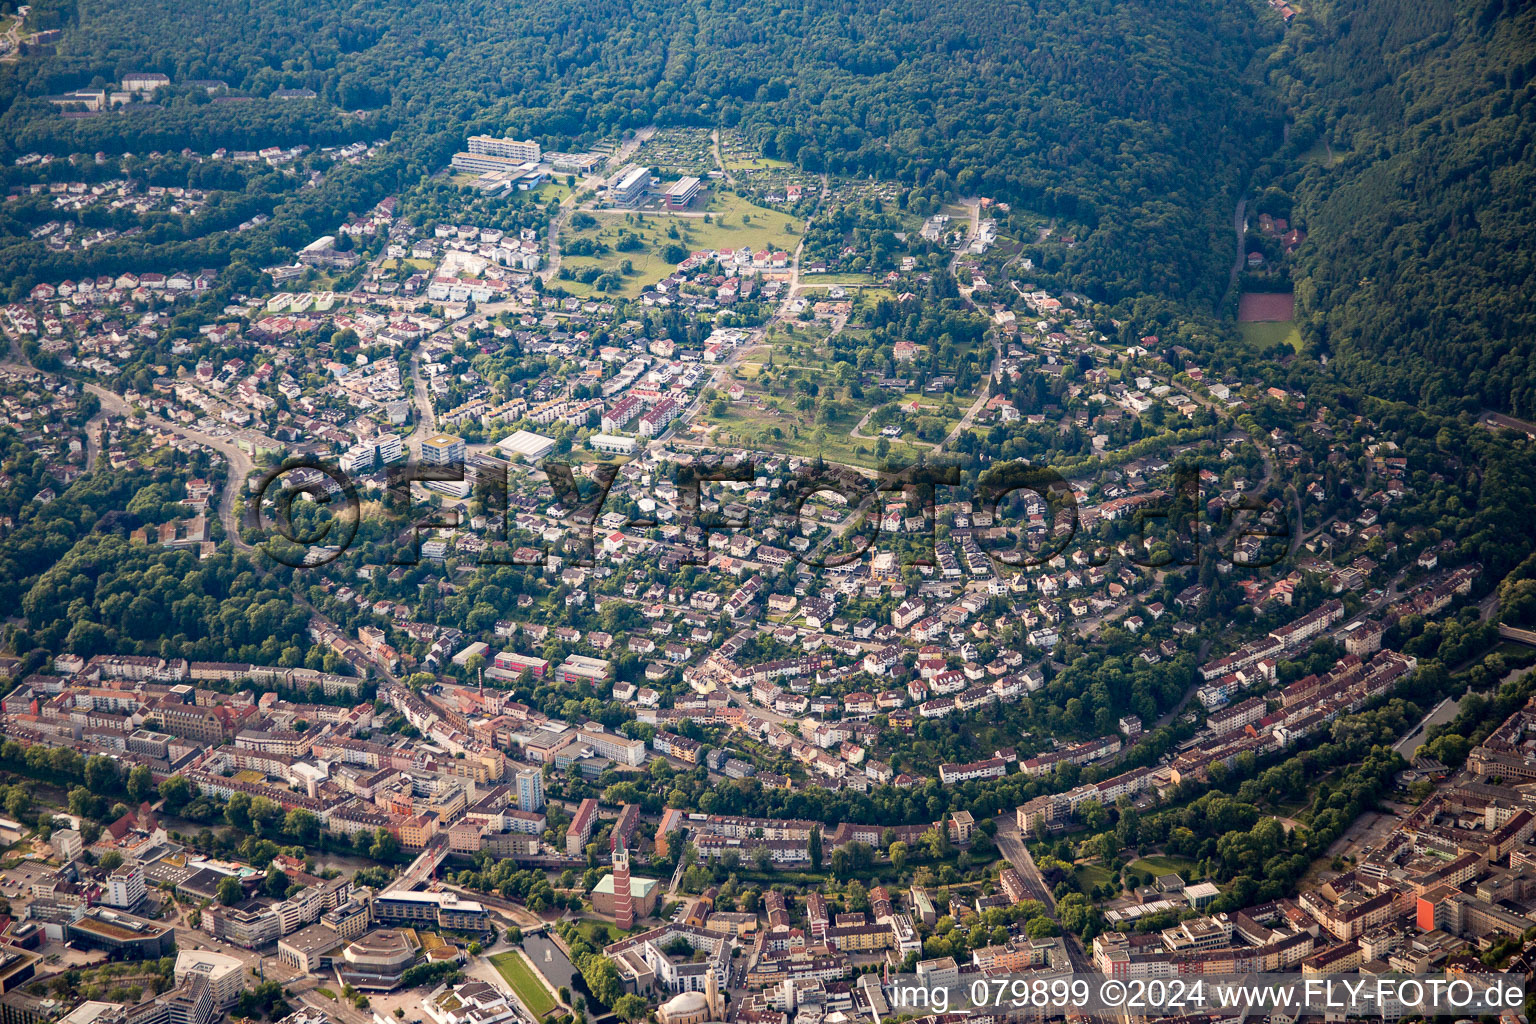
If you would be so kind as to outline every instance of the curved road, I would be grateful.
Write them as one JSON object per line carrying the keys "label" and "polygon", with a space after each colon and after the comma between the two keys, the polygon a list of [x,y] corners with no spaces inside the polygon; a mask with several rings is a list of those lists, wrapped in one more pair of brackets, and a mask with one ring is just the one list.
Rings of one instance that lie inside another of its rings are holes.
{"label": "curved road", "polygon": [[[222,454],[227,460],[226,482],[219,503],[217,515],[231,544],[239,551],[249,553],[255,549],[241,537],[235,510],[240,489],[255,468],[253,460],[230,441],[194,428],[170,422],[156,415],[145,415],[141,422],[208,446]],[[99,398],[105,412],[126,417],[132,417],[132,409],[120,395],[95,384],[85,383],[84,387]],[[346,632],[313,606],[299,590],[292,589],[293,600],[318,621],[345,636]],[[399,680],[386,666],[375,661],[364,652],[383,680],[393,683]],[[256,570],[264,574],[266,570],[256,563]]]}
{"label": "curved road", "polygon": [[[146,415],[141,422],[163,429],[212,448],[224,456],[227,462],[226,482],[218,507],[218,517],[233,545],[243,551],[250,551],[252,547],[241,538],[235,515],[235,507],[240,488],[254,468],[254,462],[248,455],[227,439],[218,437],[193,428],[173,423],[154,415]],[[86,383],[85,388],[99,399],[104,412],[127,418],[133,417],[132,407],[119,395],[98,385]],[[93,464],[88,451],[88,464]]]}

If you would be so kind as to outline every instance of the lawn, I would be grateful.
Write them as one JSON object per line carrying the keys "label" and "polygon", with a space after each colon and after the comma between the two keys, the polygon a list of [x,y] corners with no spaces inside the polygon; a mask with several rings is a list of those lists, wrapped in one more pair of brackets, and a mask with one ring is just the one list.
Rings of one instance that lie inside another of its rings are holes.
{"label": "lawn", "polygon": [[563,176],[556,180],[549,180],[534,190],[534,194],[542,205],[552,200],[558,202],[563,202],[574,190],[566,184]]}
{"label": "lawn", "polygon": [[759,156],[751,157],[728,152],[722,150],[722,159],[725,167],[730,170],[794,170],[798,167],[792,162],[779,159]]}
{"label": "lawn", "polygon": [[[710,196],[706,209],[711,215],[711,223],[705,223],[702,218],[689,218],[687,231],[695,238],[693,248],[723,249],[746,246],[791,252],[799,244],[801,226],[796,218],[789,214],[755,205],[745,198],[727,189],[716,189]],[[742,221],[744,216],[750,219],[747,224]]]}
{"label": "lawn", "polygon": [[[668,275],[675,268],[662,257],[665,247],[671,240],[648,224],[635,226],[609,217],[600,226],[573,233],[570,238],[590,238],[604,242],[610,247],[608,252],[594,256],[562,254],[561,267],[570,269],[574,273],[590,268],[621,273],[623,286],[606,293],[599,292],[594,284],[572,279],[557,278],[554,283],[580,297],[596,296],[607,294],[629,298],[637,298],[645,287]],[[628,229],[642,240],[642,247],[631,251],[619,251],[613,247],[621,228]],[[626,261],[632,270],[627,274],[622,273]],[[568,243],[562,236],[562,248]]]}
{"label": "lawn", "polygon": [[387,259],[381,262],[381,268],[387,271],[391,271],[406,267],[418,272],[427,272],[432,270],[434,266],[434,261],[427,259],[406,258],[408,259]]}
{"label": "lawn", "polygon": [[802,282],[808,290],[826,288],[832,286],[855,287],[862,288],[874,285],[874,277],[867,273],[839,273],[805,274],[802,270]]}
{"label": "lawn", "polygon": [[[830,343],[831,327],[824,319],[812,322],[778,322],[769,327],[765,347],[754,348],[733,371],[746,393],[744,399],[728,403],[718,415],[709,402],[699,420],[717,428],[711,436],[716,443],[736,444],[805,457],[820,455],[832,461],[867,468],[910,464],[933,450],[909,429],[903,439],[886,440],[887,453],[883,459],[876,453],[883,444],[873,423],[865,427],[866,437],[853,437],[850,432],[873,407],[894,401],[919,403],[918,416],[937,420],[940,429],[933,439],[948,431],[971,404],[971,396],[958,396],[949,409],[938,395],[908,395],[901,398],[866,385],[860,398],[854,398],[832,377],[838,356]],[[806,381],[822,384],[822,391],[802,410],[800,389]],[[844,342],[848,335],[860,336],[864,329],[856,325],[843,327]],[[772,351],[772,370],[767,366],[768,352]]]}
{"label": "lawn", "polygon": [[490,956],[490,962],[513,989],[524,1004],[536,1017],[542,1018],[554,1010],[557,1005],[543,981],[521,951],[514,950]]}
{"label": "lawn", "polygon": [[1078,888],[1086,893],[1107,883],[1113,884],[1116,880],[1115,874],[1101,865],[1087,864],[1079,864],[1074,869],[1074,875]]}
{"label": "lawn", "polygon": [[604,946],[620,940],[628,934],[615,926],[603,922],[587,920],[577,922],[577,928],[590,941],[599,946]]}
{"label": "lawn", "polygon": [[1278,344],[1288,344],[1294,351],[1300,351],[1303,343],[1299,330],[1293,321],[1281,321],[1277,322],[1250,322],[1237,324],[1239,331],[1249,347],[1259,350],[1266,350]]}
{"label": "lawn", "polygon": [[[856,402],[839,402],[826,424],[814,424],[812,411],[802,412],[794,408],[792,401],[783,401],[783,409],[756,408],[741,402],[728,403],[725,414],[716,416],[706,411],[702,418],[719,428],[713,438],[718,443],[732,443],[805,457],[820,455],[832,461],[875,469],[882,461],[876,457],[877,439],[852,438],[849,433],[870,406]],[[887,460],[903,464],[912,462],[930,449],[892,440]],[[818,428],[824,428],[824,434],[818,438]]]}
{"label": "lawn", "polygon": [[[657,211],[646,211],[636,220],[623,211],[609,210],[592,211],[598,224],[561,233],[562,250],[568,250],[580,240],[589,239],[607,244],[610,251],[594,256],[562,254],[561,266],[575,272],[594,267],[604,271],[619,271],[627,260],[631,265],[631,273],[623,275],[623,287],[609,294],[634,298],[648,285],[671,273],[676,267],[662,255],[669,244],[678,243],[689,251],[749,248],[791,251],[799,243],[798,222],[790,215],[760,207],[733,193],[713,195],[707,208],[710,222],[699,216],[684,217]],[[600,295],[592,285],[560,278],[555,283],[578,296]],[[621,232],[627,230],[641,239],[640,248],[621,252],[614,247]],[[674,238],[667,233],[674,228],[678,237]]]}
{"label": "lawn", "polygon": [[1136,873],[1157,875],[1177,873],[1184,877],[1186,882],[1189,881],[1189,874],[1195,866],[1194,862],[1185,858],[1162,855],[1155,855],[1142,858],[1128,865],[1128,870]]}

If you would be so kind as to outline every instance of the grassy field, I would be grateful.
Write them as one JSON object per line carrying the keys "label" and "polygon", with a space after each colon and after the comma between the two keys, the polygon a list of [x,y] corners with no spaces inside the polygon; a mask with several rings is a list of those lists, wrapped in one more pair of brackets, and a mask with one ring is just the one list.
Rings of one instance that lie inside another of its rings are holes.
{"label": "grassy field", "polygon": [[[737,367],[736,377],[745,387],[748,395],[741,401],[727,402],[723,413],[717,415],[707,405],[701,418],[718,429],[713,436],[717,443],[738,443],[805,457],[820,455],[832,461],[872,468],[883,462],[877,455],[878,438],[851,437],[851,432],[869,410],[890,397],[865,390],[863,399],[852,399],[836,386],[826,388],[810,409],[798,409],[794,382],[801,379],[824,380],[831,371],[831,361],[802,337],[799,344],[789,343],[784,348],[793,347],[794,356],[778,351],[771,379],[761,361],[744,362]],[[909,464],[929,448],[892,439],[886,460]],[[786,373],[792,363],[795,368],[793,378]]]}
{"label": "grassy field", "polygon": [[534,194],[540,204],[545,204],[552,200],[560,203],[574,191],[571,187],[564,183],[564,176],[560,176],[557,180],[548,181],[534,190]]}
{"label": "grassy field", "polygon": [[[800,239],[799,233],[801,226],[795,216],[755,205],[745,198],[725,189],[717,189],[710,196],[706,209],[711,215],[711,223],[705,223],[702,218],[694,218],[689,225],[698,241],[695,247],[712,249],[737,248],[748,245],[754,249],[767,248],[772,250],[793,251]],[[750,222],[743,222],[743,217],[748,217]]]}
{"label": "grassy field", "polygon": [[807,458],[821,456],[829,461],[868,468],[876,468],[887,463],[899,465],[910,464],[932,449],[895,441],[891,442],[886,460],[881,460],[877,454],[877,441],[850,437],[849,431],[862,415],[835,415],[822,432],[797,423],[787,423],[783,417],[751,410],[744,411],[733,409],[723,416],[710,418],[710,422],[719,425],[720,431],[713,435],[716,443],[735,443]]}
{"label": "grassy field", "polygon": [[[569,250],[578,240],[589,239],[606,243],[610,251],[596,256],[563,255],[561,265],[577,272],[594,267],[604,271],[619,271],[627,260],[633,271],[623,276],[623,288],[610,293],[633,299],[647,286],[668,274],[676,267],[662,256],[668,245],[678,243],[689,251],[749,248],[791,251],[799,242],[799,223],[790,215],[760,207],[731,192],[713,195],[706,209],[711,220],[696,216],[685,217],[662,212],[647,212],[633,216],[619,211],[595,211],[592,215],[598,223],[580,230],[567,230],[561,235],[562,250]],[[557,283],[579,297],[600,294],[593,285],[560,278]],[[613,248],[623,230],[640,237],[641,247],[625,253]],[[676,228],[677,238],[670,237],[669,228]]]}
{"label": "grassy field", "polygon": [[1116,876],[1106,868],[1100,865],[1081,864],[1074,867],[1074,877],[1079,888],[1086,892],[1105,884],[1115,882]]}
{"label": "grassy field", "polygon": [[1179,873],[1189,882],[1189,873],[1195,866],[1194,862],[1184,858],[1162,855],[1154,855],[1137,860],[1128,865],[1128,870],[1137,873],[1158,875],[1172,873]]}
{"label": "grassy field", "polygon": [[434,266],[434,261],[425,259],[405,258],[407,259],[387,259],[381,262],[381,269],[390,271],[405,267],[418,272],[426,272],[432,270]]}
{"label": "grassy field", "polygon": [[1293,321],[1279,322],[1251,322],[1238,324],[1239,332],[1250,347],[1261,350],[1267,349],[1281,343],[1288,344],[1294,351],[1300,351],[1303,343],[1299,330]]}
{"label": "grassy field", "polygon": [[[664,259],[663,250],[674,240],[667,237],[664,228],[658,228],[652,217],[640,224],[629,223],[618,217],[602,216],[597,226],[562,234],[562,249],[569,249],[573,240],[590,239],[609,245],[608,252],[593,256],[562,254],[561,266],[577,274],[590,267],[622,274],[622,287],[605,293],[629,298],[637,297],[645,287],[670,273],[674,266]],[[573,279],[556,278],[555,284],[579,296],[603,295],[594,285]],[[619,251],[614,247],[624,229],[641,238],[642,246],[634,251]],[[626,261],[631,266],[631,273],[622,273]]]}
{"label": "grassy field", "polygon": [[[852,436],[852,431],[872,408],[892,402],[919,404],[916,416],[938,420],[938,429],[927,441],[936,440],[957,422],[972,402],[972,396],[959,395],[949,407],[939,395],[897,395],[866,385],[857,399],[839,379],[836,352],[831,343],[831,326],[825,318],[812,322],[777,322],[769,328],[765,345],[751,351],[734,367],[733,378],[743,386],[746,395],[716,412],[714,403],[707,403],[699,420],[715,429],[711,436],[715,443],[736,444],[805,457],[820,455],[832,461],[869,468],[890,464],[909,464],[932,449],[909,428],[902,439],[887,439],[887,453],[882,459],[877,427],[869,423],[861,437]],[[843,326],[839,342],[846,358],[849,339],[861,339],[868,329],[857,322]],[[818,394],[810,399],[803,390],[808,381],[818,386]]]}
{"label": "grassy field", "polygon": [[775,158],[760,157],[749,157],[722,151],[722,157],[725,167],[730,170],[742,170],[746,169],[763,170],[796,170],[796,165],[791,162]]}
{"label": "grassy field", "polygon": [[834,285],[863,288],[870,287],[875,283],[872,275],[865,273],[827,273],[821,274],[803,275],[802,281],[808,289],[823,289]]}
{"label": "grassy field", "polygon": [[541,1019],[556,1008],[556,1003],[530,963],[520,951],[514,950],[490,956],[491,962],[531,1012]]}
{"label": "grassy field", "polygon": [[1349,150],[1336,147],[1332,149],[1332,160],[1329,159],[1329,148],[1325,141],[1320,139],[1301,155],[1302,160],[1311,163],[1315,163],[1330,167],[1337,163],[1344,157],[1349,155]]}

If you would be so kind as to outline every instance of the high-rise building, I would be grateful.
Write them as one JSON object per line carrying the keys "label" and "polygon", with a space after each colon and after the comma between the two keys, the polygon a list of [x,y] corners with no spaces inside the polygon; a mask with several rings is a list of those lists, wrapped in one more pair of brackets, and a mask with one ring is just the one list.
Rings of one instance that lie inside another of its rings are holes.
{"label": "high-rise building", "polygon": [[205,976],[193,972],[164,1000],[168,1013],[169,1024],[209,1024],[215,1013],[213,987]]}
{"label": "high-rise building", "polygon": [[178,951],[173,975],[177,984],[183,986],[192,975],[199,975],[205,978],[211,987],[212,1001],[215,1011],[222,1011],[233,1005],[244,990],[245,971],[242,961],[233,956],[210,951],[193,949]]}
{"label": "high-rise building", "polygon": [[398,460],[404,456],[404,449],[402,439],[396,434],[381,434],[376,436],[369,442],[376,446],[380,459],[385,463],[390,463]]}
{"label": "high-rise building", "polygon": [[614,913],[616,926],[626,931],[634,926],[634,908],[630,877],[628,851],[621,846],[615,849],[613,853]]}
{"label": "high-rise building", "polygon": [[147,887],[141,866],[134,864],[123,864],[109,875],[107,887],[100,901],[111,907],[131,909],[137,906],[147,896]]}
{"label": "high-rise building", "polygon": [[538,767],[519,769],[515,777],[517,810],[528,812],[541,811],[545,806],[545,797],[542,770]]}
{"label": "high-rise building", "polygon": [[466,449],[462,438],[454,435],[437,434],[422,441],[422,461],[429,465],[449,465],[464,462]]}

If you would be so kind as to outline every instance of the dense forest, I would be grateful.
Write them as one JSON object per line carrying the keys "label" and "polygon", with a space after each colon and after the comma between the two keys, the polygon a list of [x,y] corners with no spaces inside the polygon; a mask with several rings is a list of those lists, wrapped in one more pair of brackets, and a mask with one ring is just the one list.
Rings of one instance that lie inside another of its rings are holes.
{"label": "dense forest", "polygon": [[[537,135],[551,145],[580,146],[651,123],[740,126],[764,152],[812,170],[896,178],[942,195],[989,194],[1087,227],[1066,262],[1071,284],[1112,301],[1148,290],[1213,303],[1225,284],[1231,206],[1258,157],[1279,142],[1280,120],[1260,101],[1255,56],[1278,38],[1279,20],[1258,6],[1142,2],[991,0],[952,7],[820,0],[794,5],[686,0],[422,3],[388,0],[382,4],[157,0],[127,8],[101,0],[43,0],[33,18],[67,26],[57,55],[0,69],[0,155],[191,148],[198,151],[393,138],[387,156],[369,172],[280,209],[262,238],[291,245],[284,221],[312,230],[311,207],[359,209],[443,164],[467,133],[490,131]],[[63,118],[44,99],[67,89],[110,86],[128,72],[162,72],[173,84],[134,112]],[[259,240],[208,253],[220,266],[260,253]],[[193,80],[219,80],[241,99],[208,96]],[[315,90],[315,101],[271,101],[279,88]]]}
{"label": "dense forest", "polygon": [[1536,181],[1536,6],[1503,1],[1431,0],[1409,5],[1325,0],[1298,17],[1273,65],[1272,81],[1295,118],[1290,145],[1300,167],[1276,176],[1275,190],[1293,202],[1292,215],[1310,234],[1300,252],[1297,292],[1304,334],[1348,381],[1380,394],[1448,412],[1493,407],[1529,417],[1536,413],[1536,316],[1529,299],[1536,286],[1536,211],[1530,200]]}
{"label": "dense forest", "polygon": [[[307,145],[388,139],[389,146],[362,168],[335,167],[318,187],[299,191],[271,176],[206,215],[211,229],[260,209],[273,219],[256,231],[191,238],[165,226],[155,237],[79,253],[44,254],[36,243],[0,251],[0,276],[16,285],[142,267],[259,267],[388,194],[416,185],[476,131],[534,135],[551,147],[581,148],[649,124],[738,127],[763,153],[818,171],[901,180],[936,200],[981,193],[1013,202],[1074,232],[1041,262],[1048,282],[1121,307],[1152,294],[1194,310],[1214,308],[1229,283],[1232,207],[1240,195],[1308,232],[1291,265],[1305,341],[1352,384],[1449,413],[1487,406],[1536,416],[1531,246],[1536,158],[1536,8],[1506,0],[1431,0],[1413,5],[1317,0],[1284,27],[1267,5],[1088,0],[988,0],[955,6],[812,0],[788,6],[761,0],[574,0],[568,3],[261,0],[153,0],[127,7],[102,0],[40,0],[29,27],[64,27],[57,54],[0,65],[0,159],[28,152],[80,153]],[[62,117],[45,98],[69,89],[110,86],[128,72],[164,72],[173,84],[128,113]],[[275,89],[313,89],[313,101],[272,100]],[[225,83],[213,97],[195,81]]]}

